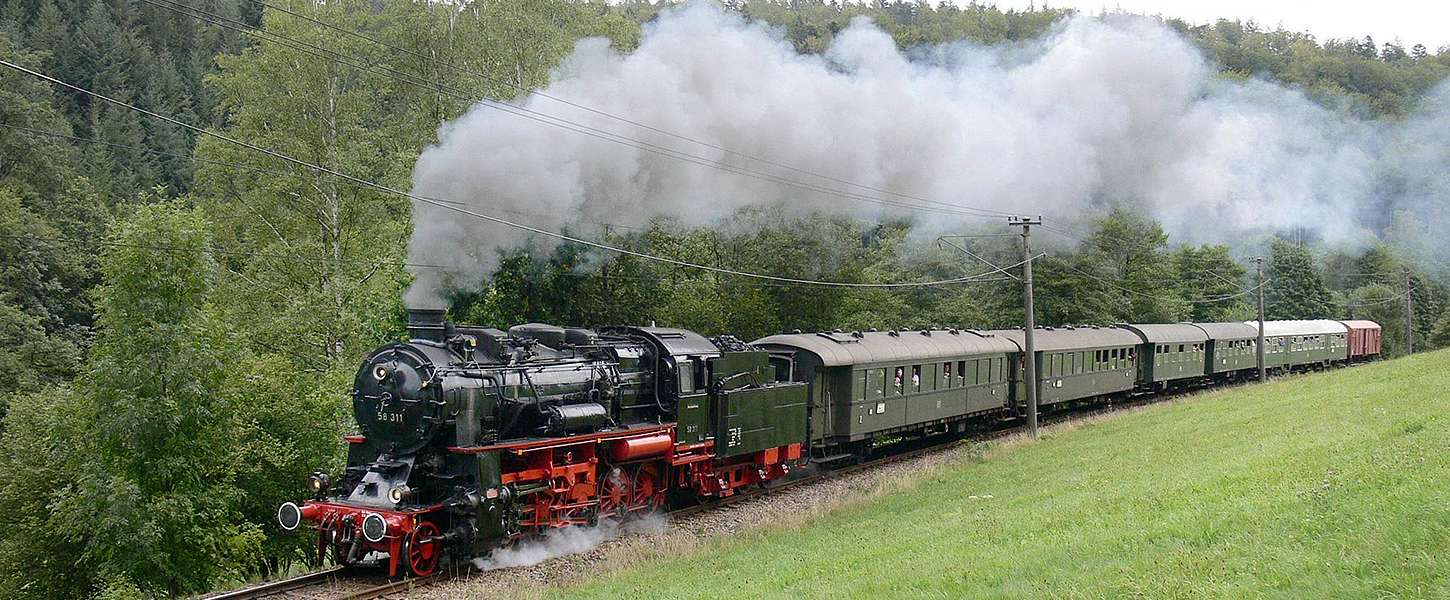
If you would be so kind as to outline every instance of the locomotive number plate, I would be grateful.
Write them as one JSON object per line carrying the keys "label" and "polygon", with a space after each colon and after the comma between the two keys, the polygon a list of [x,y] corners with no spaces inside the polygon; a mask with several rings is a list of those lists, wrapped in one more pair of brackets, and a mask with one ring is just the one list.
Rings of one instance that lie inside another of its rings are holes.
{"label": "locomotive number plate", "polygon": [[399,412],[386,411],[380,406],[376,414],[375,420],[381,423],[396,423],[400,424],[404,422],[404,417],[403,413]]}

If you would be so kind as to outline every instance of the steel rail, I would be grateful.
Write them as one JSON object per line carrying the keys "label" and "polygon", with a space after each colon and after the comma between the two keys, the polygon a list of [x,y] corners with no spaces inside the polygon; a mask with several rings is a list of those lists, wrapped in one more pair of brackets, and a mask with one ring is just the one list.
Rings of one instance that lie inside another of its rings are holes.
{"label": "steel rail", "polygon": [[321,582],[326,582],[334,577],[342,574],[343,567],[333,567],[286,579],[201,597],[201,600],[251,600],[279,594],[315,585]]}

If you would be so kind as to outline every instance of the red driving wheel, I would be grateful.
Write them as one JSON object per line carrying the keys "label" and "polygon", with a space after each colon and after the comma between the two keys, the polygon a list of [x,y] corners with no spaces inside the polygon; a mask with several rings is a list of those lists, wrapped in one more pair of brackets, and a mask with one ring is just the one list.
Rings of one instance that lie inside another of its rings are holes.
{"label": "red driving wheel", "polygon": [[403,547],[403,552],[406,558],[406,564],[410,573],[419,577],[425,577],[432,574],[437,568],[441,552],[441,543],[435,538],[439,535],[439,530],[436,525],[428,521],[421,521],[408,536]]}
{"label": "red driving wheel", "polygon": [[626,514],[630,508],[629,499],[631,484],[628,474],[616,468],[602,482],[600,494],[600,513],[605,516],[620,517]]}

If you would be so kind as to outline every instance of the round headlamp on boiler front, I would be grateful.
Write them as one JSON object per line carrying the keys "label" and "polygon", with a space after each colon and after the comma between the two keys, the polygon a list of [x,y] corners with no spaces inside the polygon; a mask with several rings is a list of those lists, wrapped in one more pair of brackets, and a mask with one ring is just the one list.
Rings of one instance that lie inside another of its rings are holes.
{"label": "round headlamp on boiler front", "polygon": [[370,513],[364,517],[362,524],[362,533],[364,538],[371,542],[379,542],[383,540],[387,533],[387,524],[385,519],[377,513]]}
{"label": "round headlamp on boiler front", "polygon": [[294,503],[289,501],[282,504],[278,509],[277,516],[279,524],[284,530],[291,531],[296,529],[301,523],[302,517],[300,508]]}

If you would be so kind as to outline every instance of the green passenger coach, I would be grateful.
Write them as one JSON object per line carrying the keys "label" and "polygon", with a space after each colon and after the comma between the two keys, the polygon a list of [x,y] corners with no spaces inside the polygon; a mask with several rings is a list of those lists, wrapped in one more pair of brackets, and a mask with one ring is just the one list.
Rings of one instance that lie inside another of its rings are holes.
{"label": "green passenger coach", "polygon": [[[1341,322],[1329,320],[1297,320],[1293,321],[1265,321],[1265,366],[1280,370],[1288,370],[1292,367],[1315,366],[1323,368],[1333,361],[1348,359],[1348,328]],[[1256,329],[1257,321],[1245,322]]]}
{"label": "green passenger coach", "polygon": [[1008,402],[1011,358],[1020,350],[1012,340],[985,332],[962,329],[941,330],[798,333],[769,336],[752,344],[771,353],[777,368],[776,377],[810,383],[810,437],[813,447],[867,442],[909,429],[960,427],[965,418],[987,411],[1004,409]]}
{"label": "green passenger coach", "polygon": [[1225,322],[1221,323],[1195,323],[1194,326],[1205,332],[1209,338],[1206,359],[1207,374],[1220,378],[1227,377],[1231,378],[1236,374],[1257,369],[1257,326],[1240,322]]}
{"label": "green passenger coach", "polygon": [[[1088,399],[1100,396],[1132,392],[1137,382],[1137,352],[1142,340],[1137,334],[1124,329],[1108,327],[1036,328],[1034,338],[1034,350],[1037,355],[1039,406]],[[1017,406],[1025,406],[1026,399],[1025,390],[1021,385],[1023,369],[1021,364],[1015,364],[1012,378],[1016,383],[1013,400]],[[1009,339],[1020,346],[1025,346],[1024,330],[995,330],[988,333]]]}
{"label": "green passenger coach", "polygon": [[1140,347],[1139,355],[1143,358],[1139,361],[1141,381],[1148,387],[1162,389],[1169,387],[1174,381],[1197,378],[1205,375],[1206,356],[1209,337],[1205,331],[1191,324],[1182,323],[1178,324],[1121,324],[1117,326],[1141,335],[1144,342]]}

